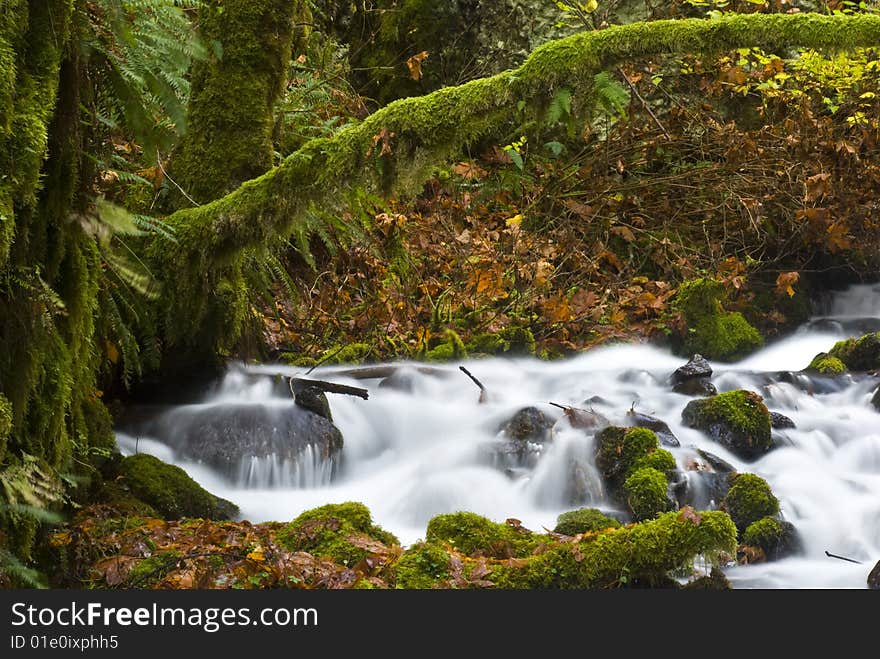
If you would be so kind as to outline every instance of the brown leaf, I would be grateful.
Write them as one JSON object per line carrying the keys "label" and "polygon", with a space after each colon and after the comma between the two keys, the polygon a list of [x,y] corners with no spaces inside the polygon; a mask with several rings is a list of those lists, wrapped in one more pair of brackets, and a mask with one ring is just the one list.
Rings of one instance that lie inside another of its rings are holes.
{"label": "brown leaf", "polygon": [[631,242],[635,241],[635,237],[632,231],[629,227],[625,226],[616,226],[611,228],[611,232],[616,235],[622,238],[627,242]]}
{"label": "brown leaf", "polygon": [[420,79],[422,75],[421,67],[423,62],[428,56],[428,51],[422,51],[406,60],[406,64],[411,78],[416,81]]}
{"label": "brown leaf", "polygon": [[776,282],[776,294],[781,295],[784,293],[791,297],[792,297],[796,294],[792,286],[797,283],[799,279],[799,272],[794,272],[779,273]]}
{"label": "brown leaf", "polygon": [[682,508],[679,514],[679,518],[682,520],[687,520],[693,523],[694,526],[699,526],[701,522],[701,516],[690,506],[686,506]]}
{"label": "brown leaf", "polygon": [[459,162],[452,168],[455,173],[467,179],[481,179],[487,177],[489,172],[472,162]]}
{"label": "brown leaf", "polygon": [[807,178],[805,182],[806,191],[804,198],[806,202],[810,202],[814,201],[830,192],[831,188],[829,180],[831,175],[828,173],[821,173]]}

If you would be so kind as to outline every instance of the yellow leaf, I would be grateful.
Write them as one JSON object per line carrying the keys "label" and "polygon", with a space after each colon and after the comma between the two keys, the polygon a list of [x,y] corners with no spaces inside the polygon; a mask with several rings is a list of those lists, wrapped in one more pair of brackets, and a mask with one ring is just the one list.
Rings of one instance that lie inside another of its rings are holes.
{"label": "yellow leaf", "polygon": [[519,227],[523,220],[523,216],[520,214],[518,214],[505,220],[506,227]]}
{"label": "yellow leaf", "polygon": [[261,562],[265,561],[265,556],[264,556],[262,547],[259,546],[247,554],[247,558],[253,561],[257,562]]}
{"label": "yellow leaf", "polygon": [[119,357],[119,353],[118,349],[114,343],[110,341],[105,341],[105,347],[107,356],[109,360],[112,364],[117,364]]}

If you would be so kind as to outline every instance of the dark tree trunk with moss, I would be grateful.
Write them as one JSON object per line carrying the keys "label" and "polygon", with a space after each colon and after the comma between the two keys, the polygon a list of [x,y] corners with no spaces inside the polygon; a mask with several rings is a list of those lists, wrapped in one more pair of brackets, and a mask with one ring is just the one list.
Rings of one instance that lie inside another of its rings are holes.
{"label": "dark tree trunk with moss", "polygon": [[212,54],[207,61],[196,63],[193,68],[191,97],[188,114],[188,132],[174,156],[171,176],[192,201],[180,195],[174,200],[177,207],[206,203],[220,197],[271,168],[273,161],[273,108],[285,82],[294,34],[305,5],[299,0],[208,0],[200,11],[199,22],[202,38]]}

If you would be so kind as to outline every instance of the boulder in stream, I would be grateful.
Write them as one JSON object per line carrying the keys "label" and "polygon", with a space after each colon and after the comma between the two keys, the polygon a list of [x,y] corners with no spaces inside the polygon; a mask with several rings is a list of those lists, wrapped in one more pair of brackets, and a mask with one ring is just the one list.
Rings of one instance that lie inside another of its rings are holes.
{"label": "boulder in stream", "polygon": [[875,391],[871,401],[872,406],[880,412],[880,387]]}
{"label": "boulder in stream", "polygon": [[704,399],[693,400],[682,410],[682,419],[686,425],[703,431],[733,453],[745,460],[754,460],[769,451],[773,446],[770,414],[761,396],[753,392],[744,390],[735,390]]}
{"label": "boulder in stream", "polygon": [[878,561],[873,568],[869,574],[867,578],[867,585],[869,589],[876,590],[880,590],[880,561]]}
{"label": "boulder in stream", "polygon": [[301,462],[309,461],[309,469],[315,464],[331,460],[339,454],[343,445],[342,433],[330,420],[304,407],[286,401],[261,404],[233,403],[182,406],[173,408],[129,430],[132,434],[154,438],[172,447],[179,458],[203,463],[234,479],[240,478],[243,466],[249,461],[266,459],[275,464],[294,468]]}
{"label": "boulder in stream", "polygon": [[626,415],[626,420],[631,426],[648,428],[656,434],[659,441],[662,445],[670,447],[679,447],[680,443],[669,427],[667,423],[656,417],[629,410]]}
{"label": "boulder in stream", "polygon": [[716,394],[717,390],[710,380],[713,371],[708,361],[699,354],[694,354],[688,362],[674,371],[669,378],[674,391],[685,395],[698,396],[708,396]]}
{"label": "boulder in stream", "polygon": [[802,549],[801,541],[793,524],[771,516],[767,516],[750,524],[743,534],[742,540],[744,545],[761,549],[767,560],[778,560],[799,553]]}
{"label": "boulder in stream", "polygon": [[499,430],[505,437],[513,441],[543,443],[549,439],[549,430],[555,423],[536,407],[526,407],[516,412],[509,420],[502,424]]}
{"label": "boulder in stream", "polygon": [[793,429],[797,426],[791,418],[778,412],[770,411],[771,424],[771,428],[779,430],[784,429]]}

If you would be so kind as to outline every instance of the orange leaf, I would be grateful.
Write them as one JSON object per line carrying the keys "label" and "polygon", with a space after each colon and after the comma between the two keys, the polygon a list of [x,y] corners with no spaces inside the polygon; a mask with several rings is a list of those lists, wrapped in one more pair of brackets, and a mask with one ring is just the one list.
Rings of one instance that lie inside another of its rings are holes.
{"label": "orange leaf", "polygon": [[799,279],[799,272],[788,272],[786,273],[780,273],[777,278],[776,283],[776,293],[780,295],[785,292],[789,297],[793,297],[795,293],[793,285],[797,283]]}
{"label": "orange leaf", "polygon": [[411,78],[416,81],[420,79],[422,75],[421,67],[422,63],[428,56],[428,51],[422,51],[406,60],[406,64]]}

